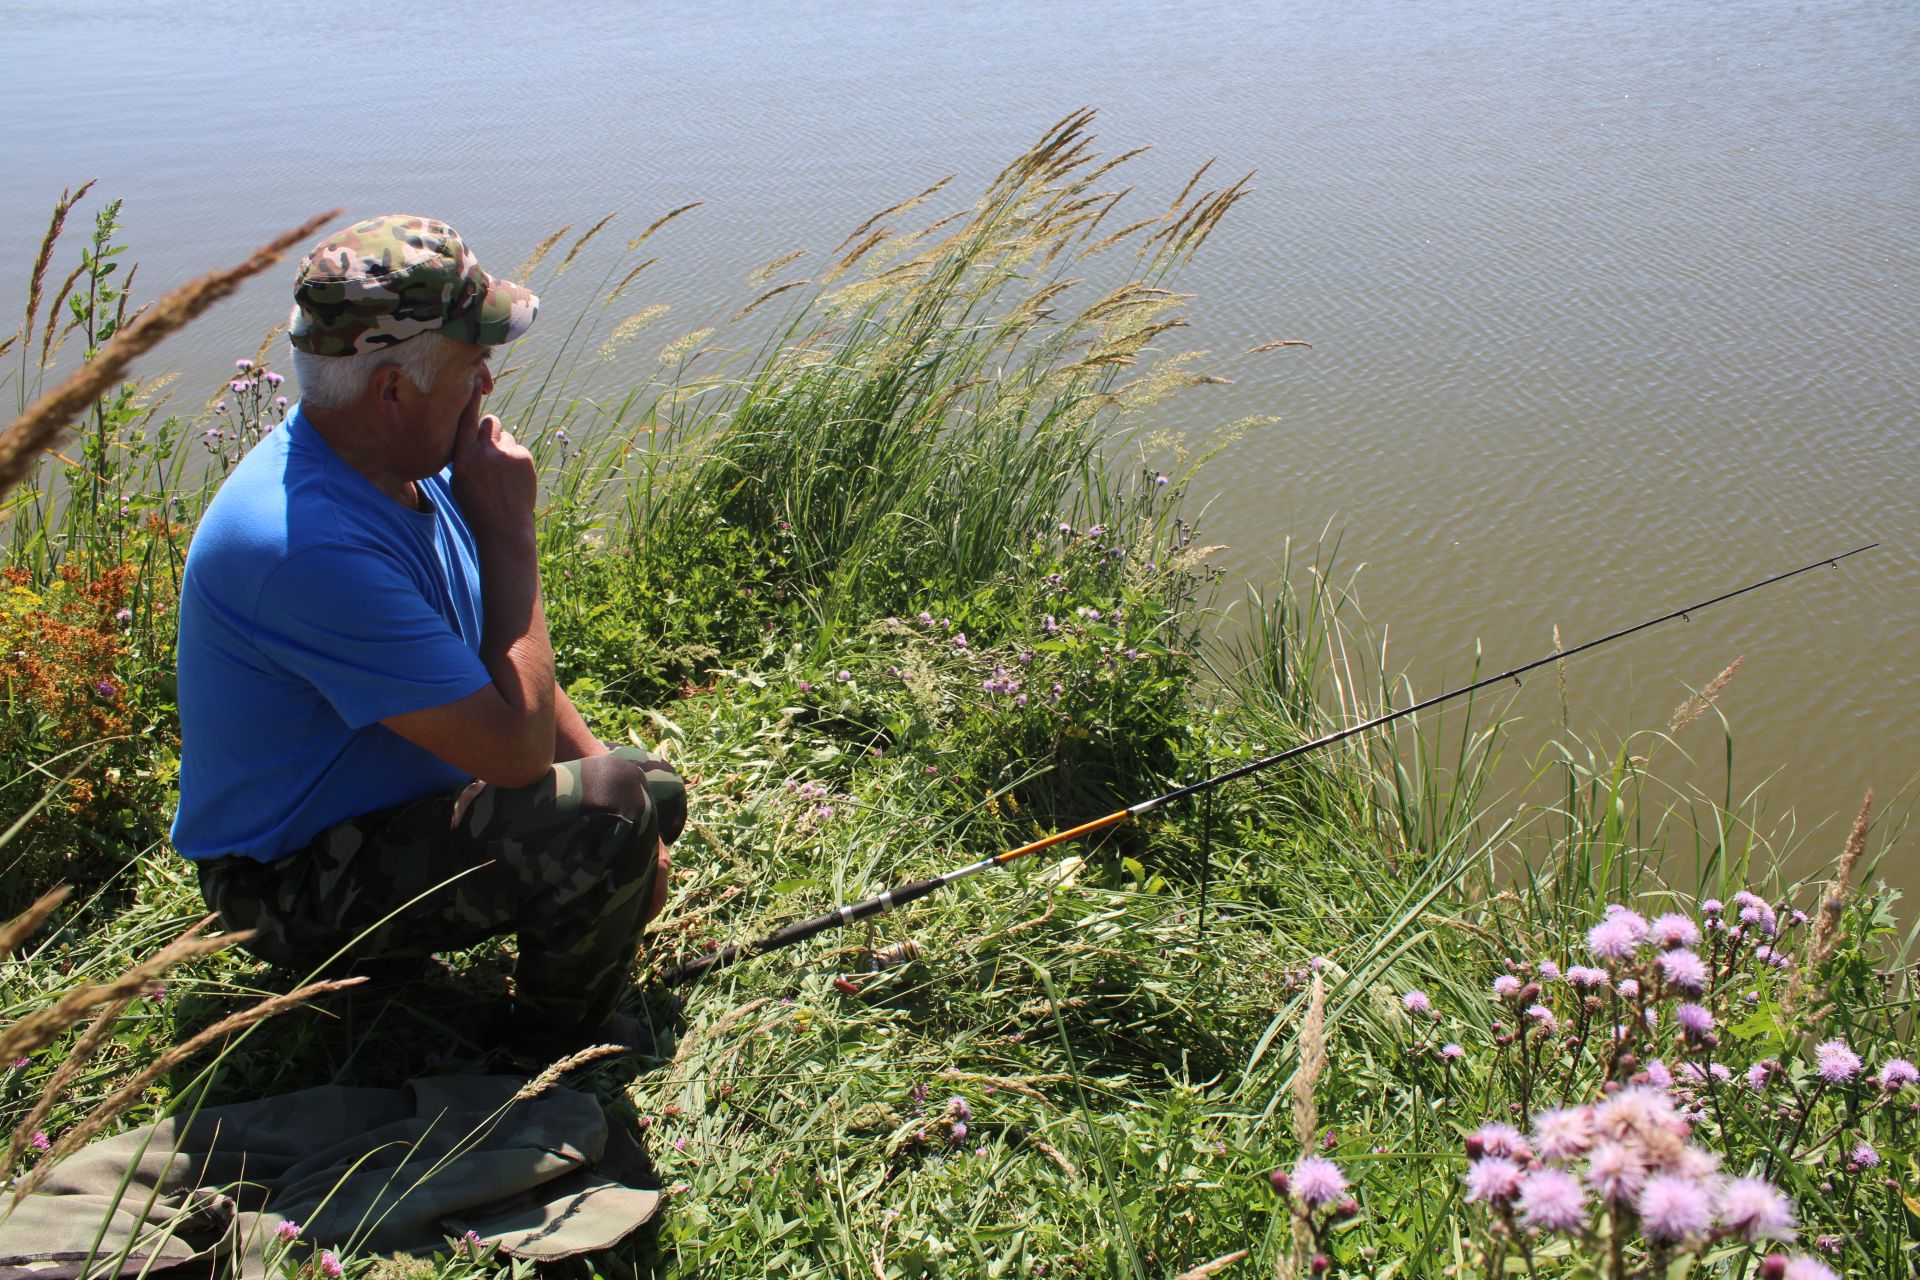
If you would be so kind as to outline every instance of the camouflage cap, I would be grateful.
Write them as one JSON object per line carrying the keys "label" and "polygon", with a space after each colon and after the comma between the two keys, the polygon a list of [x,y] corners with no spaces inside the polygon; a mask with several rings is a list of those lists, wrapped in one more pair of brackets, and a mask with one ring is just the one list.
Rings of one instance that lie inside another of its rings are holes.
{"label": "camouflage cap", "polygon": [[415,216],[389,215],[363,221],[329,237],[302,260],[297,277],[289,340],[297,350],[320,356],[344,356],[391,346],[430,329],[486,346],[500,345],[523,334],[535,319],[539,299],[524,287],[488,276],[451,226],[436,220]]}

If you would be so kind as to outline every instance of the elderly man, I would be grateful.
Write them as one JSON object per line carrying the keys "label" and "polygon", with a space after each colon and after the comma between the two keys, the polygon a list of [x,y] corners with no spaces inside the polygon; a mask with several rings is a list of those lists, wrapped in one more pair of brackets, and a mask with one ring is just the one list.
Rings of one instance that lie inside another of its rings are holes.
{"label": "elderly man", "polygon": [[665,900],[669,845],[685,821],[684,791],[666,763],[627,748],[608,752],[557,686],[543,608],[534,529],[537,475],[529,454],[481,405],[492,388],[491,355],[533,323],[538,299],[516,284],[488,277],[450,226],[421,217],[386,216],[354,225],[312,250],[298,272],[290,337],[301,400],[228,477],[196,532],[186,564],[179,618],[178,695],[184,745],[174,845],[197,865],[203,895],[229,928],[254,930],[250,951],[298,971],[407,964],[511,930],[519,936],[515,999],[502,1010],[501,1037],[519,1053],[556,1053],[602,1039],[643,1047],[645,1029],[615,1013],[645,926]]}

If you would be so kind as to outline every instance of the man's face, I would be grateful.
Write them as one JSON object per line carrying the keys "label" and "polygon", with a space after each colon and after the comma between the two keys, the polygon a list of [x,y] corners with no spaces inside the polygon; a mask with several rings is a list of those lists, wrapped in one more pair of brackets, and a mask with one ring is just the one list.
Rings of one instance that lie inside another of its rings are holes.
{"label": "man's face", "polygon": [[407,424],[410,479],[419,479],[436,473],[450,463],[460,423],[469,415],[477,422],[484,399],[494,386],[489,364],[492,349],[464,341],[457,343],[459,351],[442,366],[432,386],[420,393],[404,376],[400,380]]}

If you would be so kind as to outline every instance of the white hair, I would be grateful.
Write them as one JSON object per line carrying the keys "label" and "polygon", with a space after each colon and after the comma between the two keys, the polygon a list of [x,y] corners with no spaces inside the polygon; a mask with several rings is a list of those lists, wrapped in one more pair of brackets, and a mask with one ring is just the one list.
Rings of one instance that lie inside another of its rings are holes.
{"label": "white hair", "polygon": [[343,356],[319,356],[292,349],[292,371],[302,402],[309,407],[328,408],[349,405],[361,395],[374,371],[384,365],[397,365],[414,387],[423,393],[431,389],[440,372],[461,355],[459,341],[437,330],[427,330],[396,344]]}

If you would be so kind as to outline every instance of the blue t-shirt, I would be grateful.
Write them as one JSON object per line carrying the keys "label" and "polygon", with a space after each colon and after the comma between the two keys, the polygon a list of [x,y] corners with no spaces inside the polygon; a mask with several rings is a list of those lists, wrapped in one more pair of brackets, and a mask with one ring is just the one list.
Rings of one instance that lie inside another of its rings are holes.
{"label": "blue t-shirt", "polygon": [[180,805],[172,829],[173,843],[190,860],[240,854],[268,862],[297,850],[335,822],[465,784],[469,776],[377,723],[384,718],[456,701],[492,683],[479,655],[482,633],[481,584],[475,543],[452,498],[449,471],[418,482],[433,511],[410,511],[388,497],[338,456],[297,407],[252,449],[223,484],[194,533],[185,569],[179,613],[178,702],[183,740]]}

